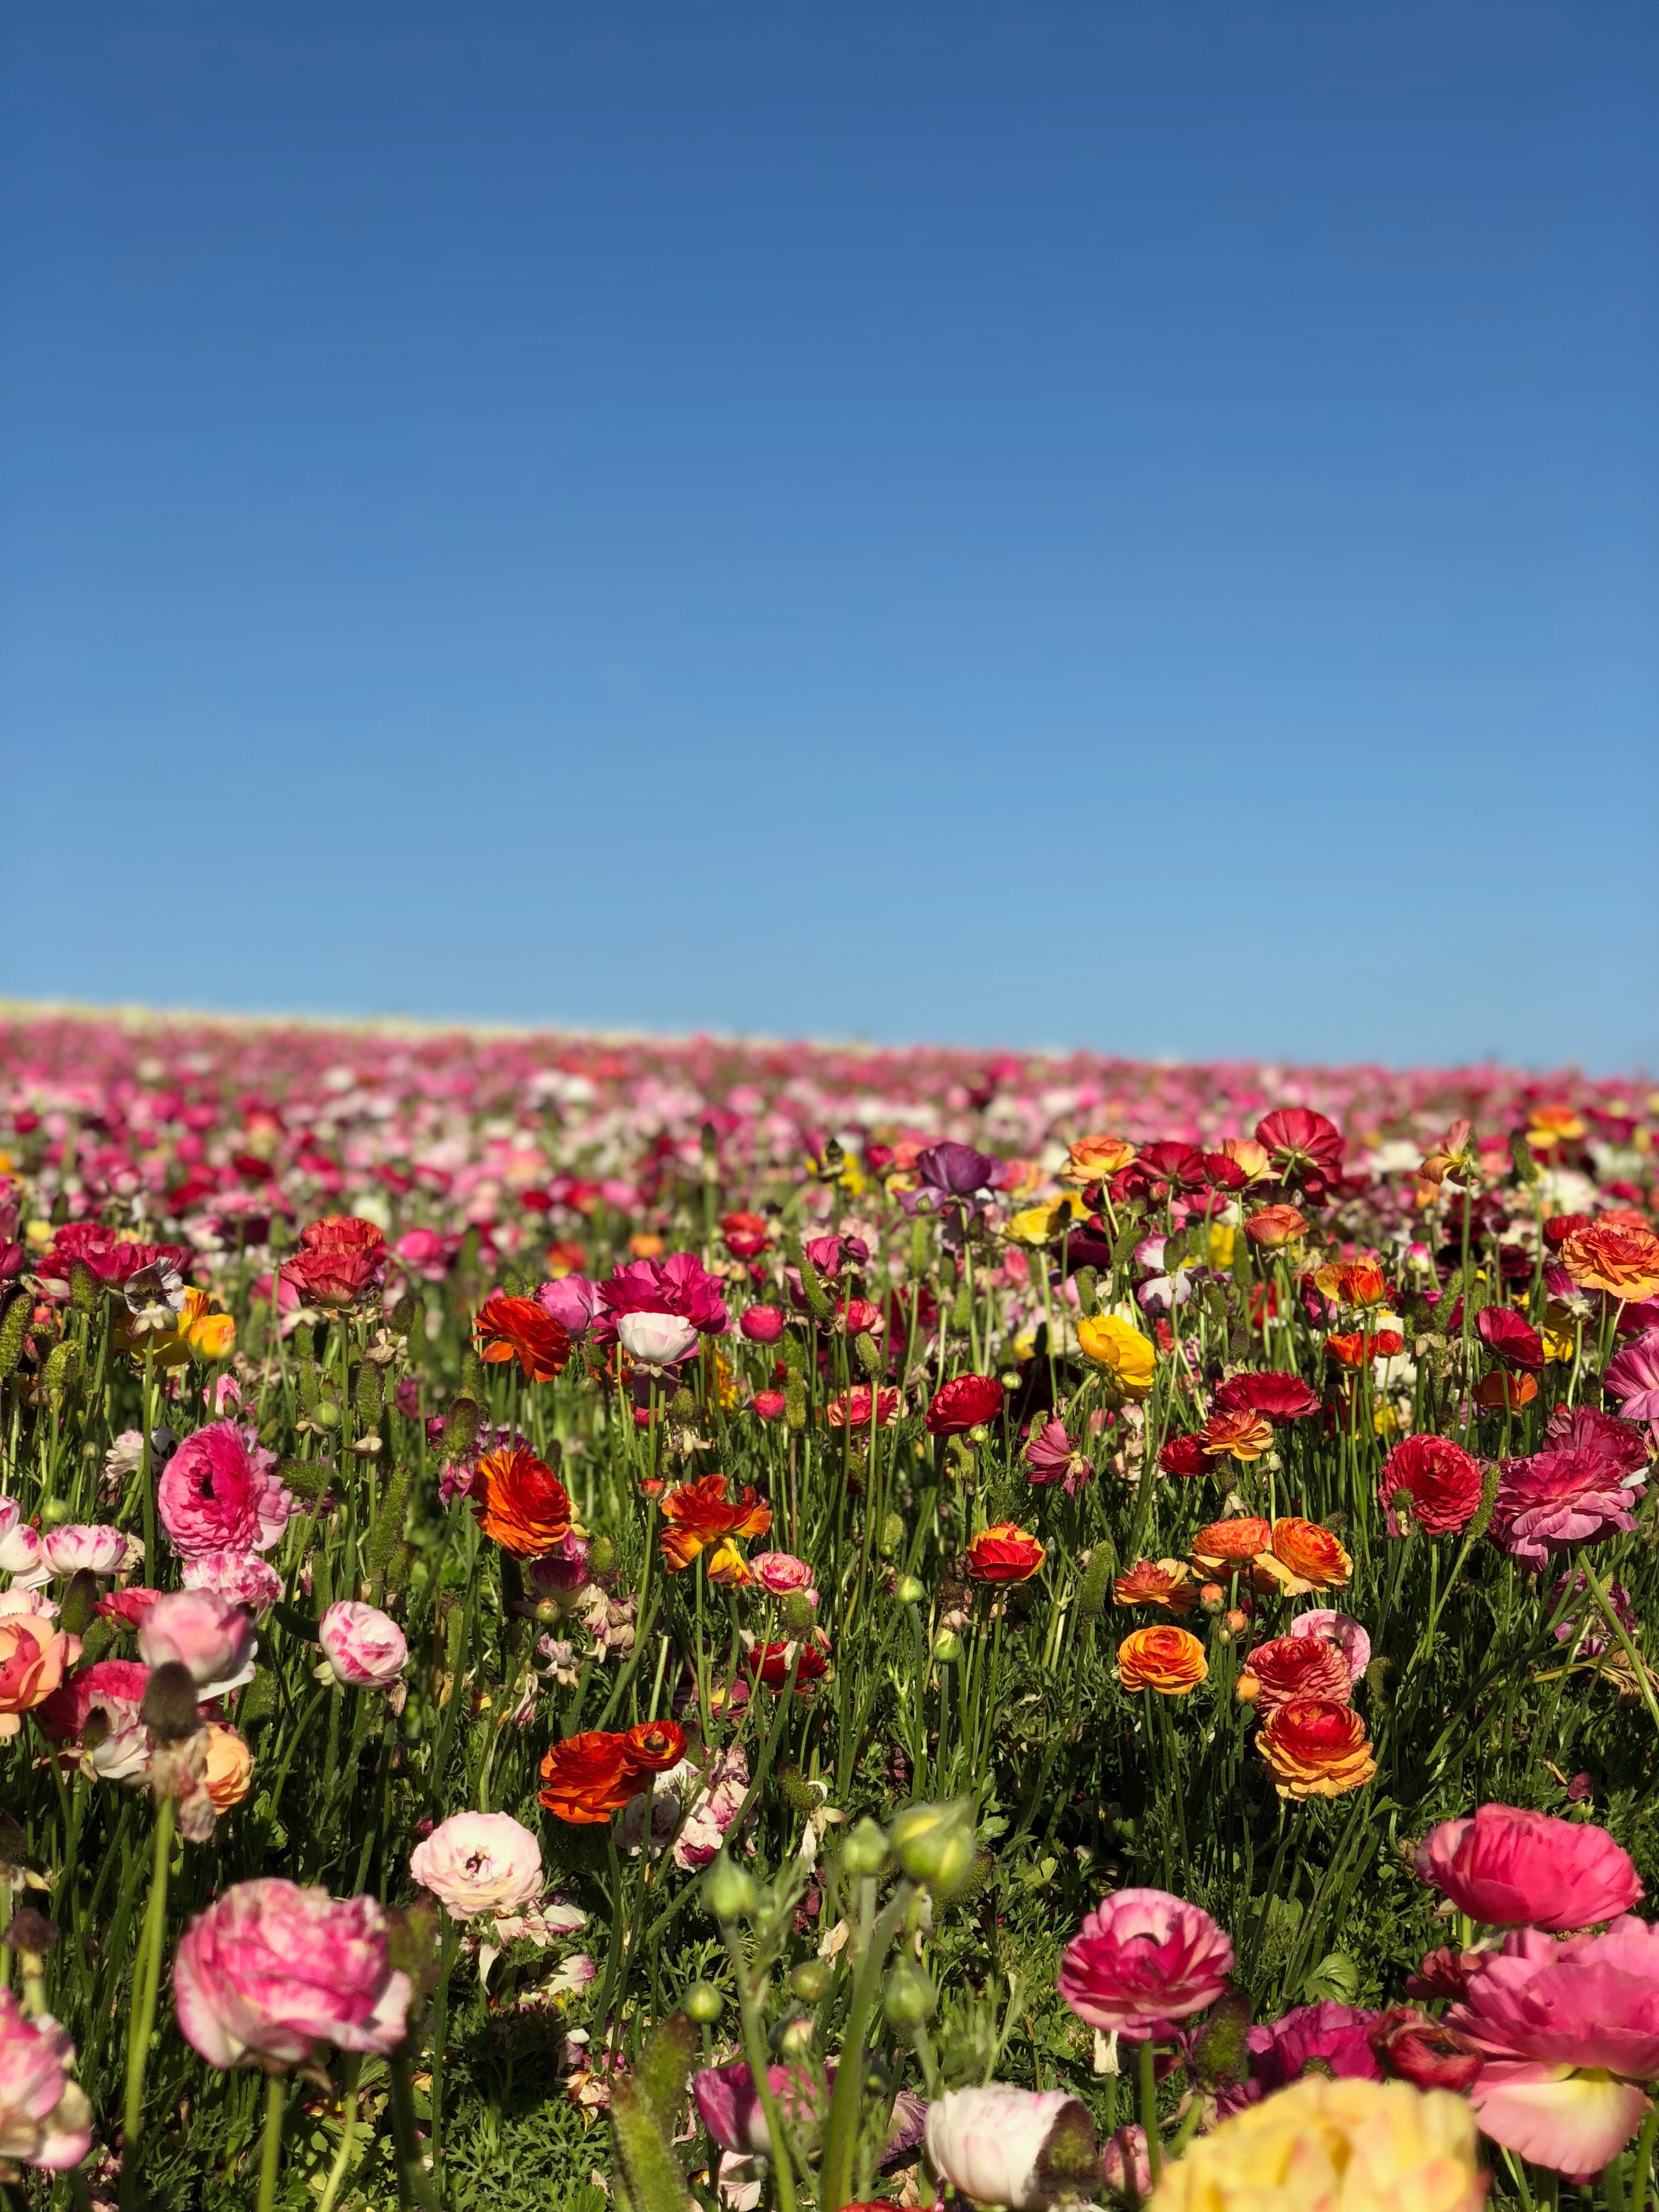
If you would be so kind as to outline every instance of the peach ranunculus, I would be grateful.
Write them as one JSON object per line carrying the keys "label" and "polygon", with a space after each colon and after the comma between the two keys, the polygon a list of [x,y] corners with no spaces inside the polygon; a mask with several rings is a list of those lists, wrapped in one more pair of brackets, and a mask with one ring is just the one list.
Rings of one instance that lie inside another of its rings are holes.
{"label": "peach ranunculus", "polygon": [[707,1547],[720,1545],[725,1540],[763,1536],[770,1529],[772,1517],[770,1505],[750,1486],[745,1486],[737,1501],[730,1498],[726,1474],[716,1472],[670,1489],[661,1498],[662,1528],[659,1540],[662,1556],[669,1572],[678,1571],[690,1565]]}
{"label": "peach ranunculus", "polygon": [[1345,1705],[1351,1703],[1352,1683],[1346,1659],[1334,1644],[1314,1637],[1291,1634],[1269,1639],[1249,1651],[1234,1687],[1240,1702],[1253,1704],[1265,1718],[1286,1703],[1311,1700]]}
{"label": "peach ranunculus", "polygon": [[0,1616],[0,1739],[10,1738],[21,1729],[21,1715],[35,1707],[58,1687],[66,1664],[71,1663],[79,1648],[77,1640],[58,1630],[51,1619],[27,1612]]}
{"label": "peach ranunculus", "polygon": [[1086,1358],[1109,1375],[1127,1398],[1143,1401],[1150,1393],[1156,1369],[1156,1346],[1131,1323],[1113,1314],[1084,1316],[1076,1324],[1079,1345]]}
{"label": "peach ranunculus", "polygon": [[1561,1247],[1560,1259],[1574,1284],[1581,1290],[1597,1290],[1620,1300],[1640,1302],[1659,1294],[1659,1235],[1649,1227],[1594,1222],[1571,1231]]}
{"label": "peach ranunculus", "polygon": [[1192,1540],[1189,1555],[1195,1568],[1206,1574],[1219,1576],[1251,1565],[1271,1548],[1273,1533],[1269,1522],[1255,1517],[1238,1517],[1217,1522],[1200,1530]]}
{"label": "peach ranunculus", "polygon": [[1155,1562],[1143,1559],[1113,1581],[1114,1601],[1118,1606],[1159,1605],[1181,1614],[1190,1611],[1197,1598],[1199,1589],[1186,1563],[1168,1558]]}
{"label": "peach ranunculus", "polygon": [[535,1559],[556,1550],[569,1533],[573,1510],[567,1490],[548,1466],[521,1444],[486,1453],[479,1461],[468,1490],[481,1532],[516,1559]]}
{"label": "peach ranunculus", "polygon": [[1256,1741],[1280,1797],[1298,1800],[1342,1796],[1370,1782],[1377,1769],[1363,1718],[1349,1705],[1328,1698],[1302,1698],[1279,1706],[1258,1729]]}
{"label": "peach ranunculus", "polygon": [[1126,1138],[1113,1134],[1097,1134],[1084,1137],[1069,1145],[1066,1164],[1060,1170],[1060,1181],[1082,1186],[1096,1182],[1121,1171],[1133,1162],[1139,1148]]}
{"label": "peach ranunculus", "polygon": [[1237,1410],[1212,1413],[1200,1432],[1205,1453],[1212,1458],[1231,1456],[1245,1462],[1255,1462],[1273,1447],[1273,1427],[1262,1414],[1246,1408]]}
{"label": "peach ranunculus", "polygon": [[1346,1585],[1352,1577],[1352,1559],[1332,1532],[1317,1523],[1296,1516],[1282,1516],[1273,1524],[1271,1548],[1261,1555],[1261,1567],[1291,1596]]}
{"label": "peach ranunculus", "polygon": [[1245,1219],[1243,1226],[1247,1239],[1254,1245],[1269,1250],[1280,1249],[1305,1236],[1309,1226],[1308,1218],[1297,1208],[1285,1203],[1261,1207]]}
{"label": "peach ranunculus", "polygon": [[1227,2118],[1166,2167],[1148,2212],[1480,2212],[1489,2184],[1479,2161],[1475,2124],[1467,2100],[1442,2089],[1422,2091],[1403,2081],[1384,2081],[1312,2073]]}
{"label": "peach ranunculus", "polygon": [[210,1722],[206,1726],[205,1761],[202,1781],[216,1814],[223,1815],[245,1799],[250,1790],[253,1760],[250,1747],[237,1729],[220,1722]]}
{"label": "peach ranunculus", "polygon": [[1126,1690],[1152,1689],[1164,1695],[1187,1695],[1206,1680],[1209,1669],[1204,1647],[1197,1637],[1178,1626],[1161,1625],[1134,1631],[1119,1644],[1116,1657],[1116,1678]]}

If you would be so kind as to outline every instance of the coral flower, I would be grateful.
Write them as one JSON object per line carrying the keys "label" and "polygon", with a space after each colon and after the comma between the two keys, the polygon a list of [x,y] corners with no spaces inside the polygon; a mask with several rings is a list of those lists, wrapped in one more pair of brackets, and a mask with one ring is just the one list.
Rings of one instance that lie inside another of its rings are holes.
{"label": "coral flower", "polygon": [[975,1580],[1000,1583],[1028,1581],[1041,1570],[1046,1555],[1044,1547],[1031,1534],[1010,1522],[991,1525],[972,1540],[966,1553],[969,1574]]}
{"label": "coral flower", "polygon": [[1451,1440],[1430,1434],[1417,1434],[1405,1438],[1392,1450],[1379,1476],[1378,1492],[1382,1504],[1392,1515],[1395,1498],[1403,1491],[1410,1516],[1425,1532],[1436,1535],[1456,1532],[1466,1527],[1480,1507],[1483,1479],[1480,1463]]}
{"label": "coral flower", "polygon": [[1276,1371],[1237,1373],[1218,1386],[1212,1401],[1215,1412],[1253,1411],[1274,1424],[1316,1413],[1322,1403],[1318,1394],[1297,1376]]}
{"label": "coral flower", "polygon": [[896,1417],[902,1395],[896,1388],[880,1388],[875,1392],[873,1406],[872,1386],[860,1383],[830,1398],[824,1407],[825,1424],[834,1430],[850,1426],[854,1431],[870,1427],[873,1413],[876,1425],[889,1425]]}
{"label": "coral flower", "polygon": [[622,1734],[595,1730],[579,1733],[554,1744],[544,1757],[539,1771],[538,1802],[557,1818],[571,1825],[600,1825],[623,1808],[635,1793],[639,1770],[629,1758],[626,1738]]}
{"label": "coral flower", "polygon": [[1218,1575],[1249,1565],[1272,1547],[1273,1531],[1267,1522],[1253,1516],[1222,1520],[1200,1529],[1192,1540],[1189,1554],[1196,1568],[1206,1573]]}
{"label": "coral flower", "polygon": [[21,1715],[40,1705],[58,1688],[65,1668],[78,1652],[78,1644],[54,1626],[52,1620],[27,1613],[0,1614],[0,1740],[16,1735],[21,1728]]}
{"label": "coral flower", "polygon": [[1377,1771],[1363,1719],[1348,1704],[1330,1699],[1304,1699],[1284,1705],[1273,1712],[1257,1732],[1256,1741],[1281,1798],[1336,1797],[1364,1785]]}
{"label": "coral flower", "polygon": [[481,1358],[487,1363],[503,1363],[517,1358],[526,1380],[535,1382],[551,1381],[561,1372],[570,1355],[570,1340],[564,1328],[534,1299],[495,1293],[489,1297],[473,1322],[475,1343]]}
{"label": "coral flower", "polygon": [[1243,1224],[1246,1238],[1254,1245],[1269,1250],[1280,1249],[1306,1235],[1309,1226],[1308,1219],[1298,1209],[1290,1205],[1276,1204],[1260,1208],[1246,1218]]}
{"label": "coral flower", "polygon": [[1632,1860],[1611,1836],[1597,1826],[1490,1802],[1472,1815],[1443,1822],[1430,1832],[1416,1851],[1416,1872],[1472,1919],[1495,1926],[1533,1925],[1549,1933],[1583,1928],[1628,1912],[1644,1893]]}
{"label": "coral flower", "polygon": [[670,1489],[662,1498],[661,1553],[669,1571],[678,1571],[690,1565],[705,1548],[733,1539],[765,1535],[772,1523],[771,1508],[750,1485],[744,1486],[738,1501],[730,1500],[726,1476],[715,1473]]}
{"label": "coral flower", "polygon": [[1352,1683],[1346,1660],[1334,1645],[1316,1638],[1292,1634],[1265,1641],[1249,1654],[1235,1686],[1240,1701],[1253,1704],[1265,1717],[1290,1702],[1312,1700],[1346,1705],[1351,1702]]}
{"label": "coral flower", "polygon": [[1236,1959],[1230,1936],[1202,1909],[1160,1889],[1130,1887],[1108,1895],[1087,1917],[1064,1954],[1057,1981],[1060,1996],[1087,2025],[1136,2039],[1167,2039],[1176,2022],[1206,2008],[1226,1991]]}
{"label": "coral flower", "polygon": [[752,1259],[765,1249],[769,1238],[769,1223],[764,1216],[745,1212],[735,1212],[721,1216],[720,1224],[723,1239],[734,1258]]}
{"label": "coral flower", "polygon": [[1006,1395],[1003,1384],[997,1378],[969,1373],[951,1379],[939,1388],[929,1406],[926,1419],[927,1431],[935,1436],[953,1436],[995,1419],[1001,1411]]}
{"label": "coral flower", "polygon": [[1353,1372],[1364,1369],[1375,1359],[1394,1358],[1404,1349],[1404,1336],[1397,1330],[1384,1328],[1370,1332],[1336,1332],[1326,1336],[1324,1346],[1327,1355],[1338,1364]]}
{"label": "coral flower", "polygon": [[1623,1301],[1644,1301],[1659,1293],[1659,1236],[1645,1226],[1616,1226],[1603,1221],[1573,1230],[1560,1247],[1560,1259],[1575,1285],[1580,1289],[1596,1290]]}
{"label": "coral flower", "polygon": [[1191,1610],[1199,1593],[1187,1564],[1169,1558],[1155,1562],[1143,1559],[1127,1572],[1115,1578],[1113,1586],[1115,1603],[1126,1607],[1155,1603],[1182,1614]]}
{"label": "coral flower", "polygon": [[1352,1578],[1352,1559],[1336,1537],[1322,1525],[1295,1516],[1283,1516],[1273,1524],[1271,1549],[1261,1556],[1261,1565],[1290,1595],[1345,1585]]}
{"label": "coral flower", "polygon": [[280,1267],[280,1280],[298,1292],[305,1304],[330,1308],[346,1308],[353,1305],[381,1280],[386,1262],[385,1234],[374,1223],[352,1216],[332,1216],[307,1225],[300,1234],[298,1250]]}
{"label": "coral flower", "polygon": [[1070,1144],[1066,1164],[1060,1170],[1060,1181],[1083,1186],[1119,1173],[1135,1161],[1137,1148],[1128,1139],[1111,1133],[1086,1136]]}
{"label": "coral flower", "polygon": [[1231,1456],[1247,1463],[1258,1459],[1273,1446],[1273,1430],[1264,1415],[1247,1410],[1212,1413],[1200,1433],[1206,1454],[1211,1457]]}
{"label": "coral flower", "polygon": [[686,1740],[683,1728],[670,1719],[659,1719],[635,1724],[623,1733],[624,1757],[636,1778],[664,1772],[678,1764],[684,1754]]}
{"label": "coral flower", "polygon": [[518,1444],[489,1452],[480,1459],[468,1490],[480,1530],[515,1559],[536,1559],[558,1549],[570,1531],[572,1510],[568,1491],[549,1467],[526,1448]]}
{"label": "coral flower", "polygon": [[1127,1321],[1110,1314],[1082,1317],[1076,1325],[1079,1345],[1086,1358],[1109,1375],[1127,1398],[1142,1401],[1149,1395],[1155,1373],[1157,1355],[1154,1345]]}
{"label": "coral flower", "polygon": [[1171,1626],[1153,1626],[1133,1632],[1119,1644],[1116,1656],[1116,1679],[1128,1691],[1149,1689],[1168,1696],[1187,1695],[1206,1680],[1209,1669],[1203,1644],[1187,1630]]}

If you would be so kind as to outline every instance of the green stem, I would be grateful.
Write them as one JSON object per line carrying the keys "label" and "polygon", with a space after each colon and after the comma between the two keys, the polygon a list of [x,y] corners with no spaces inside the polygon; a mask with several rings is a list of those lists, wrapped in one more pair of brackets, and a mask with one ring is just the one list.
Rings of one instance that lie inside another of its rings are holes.
{"label": "green stem", "polygon": [[1142,2126],[1144,2130],[1150,2175],[1155,2188],[1160,2179],[1163,2164],[1162,2147],[1158,2129],[1155,2044],[1150,2033],[1142,2039],[1139,2047],[1139,2097]]}
{"label": "green stem", "polygon": [[1638,2139],[1632,2176],[1633,2191],[1630,2212],[1646,2212],[1656,2133],[1659,2133],[1659,2104],[1650,2103]]}
{"label": "green stem", "polygon": [[286,2075],[274,2072],[268,2077],[257,2212],[273,2212],[280,2171],[283,2131],[287,2088]]}
{"label": "green stem", "polygon": [[317,2212],[331,2212],[351,2166],[358,2126],[358,2103],[357,2083],[361,2061],[359,2054],[349,2054],[343,2063],[343,2124],[342,2142],[328,2176]]}
{"label": "green stem", "polygon": [[860,2106],[864,2084],[864,2046],[890,1945],[915,1895],[912,1884],[903,1881],[873,1926],[855,1979],[827,2120],[820,2173],[819,2201],[823,2212],[839,2212],[852,2198]]}
{"label": "green stem", "polygon": [[144,2075],[158,1998],[161,1952],[163,1948],[169,1866],[175,1809],[173,1797],[162,1796],[157,1807],[150,1895],[136,1964],[125,2097],[121,2199],[124,2212],[137,2203],[137,2149],[143,2125]]}

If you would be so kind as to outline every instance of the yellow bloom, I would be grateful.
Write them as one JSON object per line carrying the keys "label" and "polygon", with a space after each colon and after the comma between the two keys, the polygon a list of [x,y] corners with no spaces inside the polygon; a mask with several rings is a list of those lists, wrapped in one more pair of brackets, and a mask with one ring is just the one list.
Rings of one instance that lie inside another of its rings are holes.
{"label": "yellow bloom", "polygon": [[1087,1208],[1075,1194],[1068,1194],[1059,1198],[1024,1208],[1010,1215],[1006,1232],[1012,1240],[1033,1247],[1041,1247],[1060,1236],[1070,1221],[1086,1216]]}
{"label": "yellow bloom", "polygon": [[1218,1272],[1226,1272],[1232,1267],[1237,1232],[1234,1227],[1224,1223],[1212,1223],[1209,1227],[1207,1239],[1207,1259],[1210,1267]]}
{"label": "yellow bloom", "polygon": [[1150,1391],[1156,1367],[1156,1352],[1153,1344],[1130,1323],[1113,1314],[1081,1317],[1077,1323],[1078,1342],[1085,1357],[1108,1371],[1127,1397],[1143,1400]]}
{"label": "yellow bloom", "polygon": [[1402,2081],[1374,2081],[1310,2075],[1225,2121],[1168,2167],[1151,2201],[1152,2212],[1478,2212],[1486,2192],[1477,2160],[1475,2124],[1468,2103],[1446,2091],[1421,2092]]}
{"label": "yellow bloom", "polygon": [[1540,1335],[1547,1359],[1552,1363],[1571,1366],[1577,1355],[1577,1334],[1573,1316],[1565,1305],[1553,1300],[1547,1307]]}
{"label": "yellow bloom", "polygon": [[151,1334],[147,1340],[131,1331],[126,1314],[118,1311],[116,1328],[117,1343],[137,1358],[148,1349],[161,1366],[180,1366],[192,1356],[215,1361],[228,1358],[236,1346],[236,1325],[233,1316],[211,1311],[209,1293],[191,1286],[185,1291],[185,1303],[170,1333]]}

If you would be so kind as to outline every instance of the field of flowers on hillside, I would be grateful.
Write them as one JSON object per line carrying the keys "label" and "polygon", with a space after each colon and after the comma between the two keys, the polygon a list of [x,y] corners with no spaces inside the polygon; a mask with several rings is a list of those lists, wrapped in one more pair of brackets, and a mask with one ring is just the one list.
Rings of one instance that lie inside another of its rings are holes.
{"label": "field of flowers on hillside", "polygon": [[1157,1066],[1091,1059],[19,1018],[0,1020],[0,2191],[12,2206],[839,2212],[851,2204],[1154,2205],[1164,2212],[1650,2205],[1659,2083],[1659,1679],[1646,1657],[1659,1599],[1650,1463],[1659,1419],[1658,1093],[1569,1075]]}

